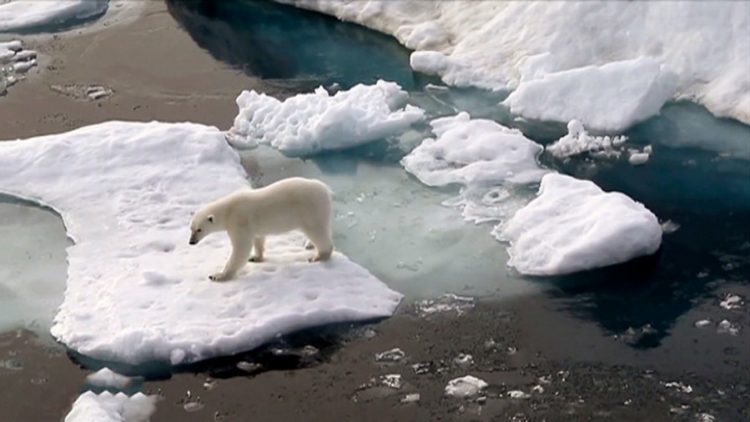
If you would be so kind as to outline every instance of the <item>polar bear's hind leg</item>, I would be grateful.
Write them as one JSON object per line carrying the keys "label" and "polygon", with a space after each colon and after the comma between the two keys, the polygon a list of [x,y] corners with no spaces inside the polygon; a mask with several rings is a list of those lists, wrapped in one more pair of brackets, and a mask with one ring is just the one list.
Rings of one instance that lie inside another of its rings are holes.
{"label": "polar bear's hind leg", "polygon": [[256,236],[253,240],[253,251],[252,255],[249,260],[251,262],[262,262],[264,253],[264,245],[265,237],[261,236]]}

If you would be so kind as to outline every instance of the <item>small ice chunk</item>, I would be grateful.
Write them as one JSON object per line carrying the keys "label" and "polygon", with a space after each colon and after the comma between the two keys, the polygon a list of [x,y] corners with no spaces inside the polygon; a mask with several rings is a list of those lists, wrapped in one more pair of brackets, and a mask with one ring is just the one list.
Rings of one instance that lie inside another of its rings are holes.
{"label": "small ice chunk", "polygon": [[720,303],[721,307],[727,310],[733,310],[742,308],[743,302],[742,297],[738,295],[729,293],[724,298]]}
{"label": "small ice chunk", "polygon": [[375,354],[375,360],[378,362],[397,362],[402,361],[405,357],[405,353],[399,348],[395,348],[379,353]]}
{"label": "small ice chunk", "polygon": [[454,312],[459,316],[474,308],[474,299],[470,297],[459,296],[451,293],[443,295],[436,299],[428,299],[420,301],[415,304],[417,313],[421,316],[427,316],[435,313]]}
{"label": "small ice chunk", "polygon": [[389,388],[394,389],[400,389],[403,384],[402,378],[400,374],[387,374],[382,377],[381,381],[383,385]]}
{"label": "small ice chunk", "polygon": [[116,373],[108,368],[105,367],[94,373],[87,376],[86,379],[88,384],[96,387],[105,388],[124,389],[128,387],[132,384],[132,378]]}
{"label": "small ice chunk", "polygon": [[508,263],[524,275],[552,275],[569,273],[621,263],[639,256],[650,255],[657,251],[661,243],[662,230],[655,215],[641,204],[620,193],[603,191],[593,183],[559,174],[548,174],[542,180],[538,196],[518,212],[504,225],[494,231],[499,240],[509,240],[511,245],[509,249],[510,259]]}
{"label": "small ice chunk", "polygon": [[629,163],[636,166],[645,164],[649,159],[650,158],[650,154],[643,152],[639,152],[635,153],[631,153],[628,159]]}
{"label": "small ice chunk", "polygon": [[546,147],[546,151],[558,158],[565,158],[582,154],[587,153],[597,157],[607,158],[611,157],[618,158],[621,152],[619,147],[626,143],[627,137],[623,136],[595,136],[588,133],[581,122],[575,119],[568,122],[568,133],[550,145]]}
{"label": "small ice chunk", "polygon": [[472,355],[470,354],[460,353],[459,355],[454,358],[454,363],[459,366],[463,367],[467,367],[472,365],[474,364],[474,360]]}
{"label": "small ice chunk", "polygon": [[421,398],[420,393],[413,393],[405,395],[400,402],[403,403],[414,403],[419,402]]}
{"label": "small ice chunk", "polygon": [[740,331],[740,326],[725,319],[718,323],[717,330],[718,334],[729,334],[733,336],[737,336]]}
{"label": "small ice chunk", "polygon": [[711,324],[711,320],[709,319],[703,319],[695,322],[694,325],[697,328],[703,328],[708,326]]}
{"label": "small ice chunk", "polygon": [[98,395],[89,391],[80,395],[65,418],[64,422],[148,422],[156,409],[156,396],[149,396],[139,393],[129,397],[122,392],[115,394],[106,391]]}
{"label": "small ice chunk", "polygon": [[526,399],[532,397],[528,394],[523,391],[519,390],[512,390],[507,392],[508,397],[512,398],[513,399]]}
{"label": "small ice chunk", "polygon": [[445,394],[448,396],[462,398],[474,396],[476,395],[489,385],[483,380],[470,375],[450,380],[445,389]]}
{"label": "small ice chunk", "polygon": [[662,231],[666,234],[670,234],[675,232],[680,228],[679,224],[674,222],[671,220],[667,220],[661,224]]}
{"label": "small ice chunk", "polygon": [[689,385],[683,383],[681,382],[673,381],[671,382],[666,382],[664,385],[665,387],[675,389],[683,393],[688,394],[692,393],[693,392],[693,388]]}

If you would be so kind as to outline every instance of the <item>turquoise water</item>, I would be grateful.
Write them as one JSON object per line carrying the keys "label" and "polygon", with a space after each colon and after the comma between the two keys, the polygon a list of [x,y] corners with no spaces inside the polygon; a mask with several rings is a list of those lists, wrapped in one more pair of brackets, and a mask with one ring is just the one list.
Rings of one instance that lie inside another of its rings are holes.
{"label": "turquoise water", "polygon": [[[249,153],[264,164],[261,183],[295,174],[318,176],[332,184],[338,193],[338,208],[353,212],[350,222],[339,214],[337,241],[344,251],[410,297],[430,296],[443,291],[465,291],[469,294],[503,296],[542,289],[562,310],[599,324],[606,333],[621,333],[630,328],[649,327],[632,347],[657,347],[690,310],[708,308],[715,319],[733,318],[717,305],[722,295],[731,292],[746,294],[750,291],[750,160],[750,128],[734,121],[715,118],[698,105],[678,103],[665,106],[661,114],[628,130],[631,147],[650,145],[655,149],[648,164],[634,168],[625,159],[596,161],[580,158],[564,162],[545,155],[541,158],[544,165],[578,177],[593,180],[604,189],[622,191],[650,208],[662,221],[669,220],[679,225],[677,232],[666,234],[659,254],[615,267],[568,276],[537,279],[520,277],[507,269],[504,246],[489,238],[490,225],[467,225],[456,211],[438,205],[458,192],[450,189],[431,189],[419,185],[398,166],[398,161],[418,141],[396,142],[382,141],[348,151],[325,154],[305,161],[286,159],[264,149]],[[346,86],[382,78],[396,81],[410,91],[413,103],[426,109],[429,116],[450,115],[462,110],[518,128],[535,141],[547,144],[564,134],[564,124],[518,121],[498,104],[507,94],[468,89],[451,89],[431,85],[435,80],[412,72],[408,65],[408,52],[390,37],[319,14],[271,4],[250,1],[220,2],[169,0],[171,13],[198,43],[219,59],[261,78],[307,80],[296,86],[307,91],[317,84]],[[398,268],[417,268],[412,274],[391,269],[395,260],[405,263]]]}

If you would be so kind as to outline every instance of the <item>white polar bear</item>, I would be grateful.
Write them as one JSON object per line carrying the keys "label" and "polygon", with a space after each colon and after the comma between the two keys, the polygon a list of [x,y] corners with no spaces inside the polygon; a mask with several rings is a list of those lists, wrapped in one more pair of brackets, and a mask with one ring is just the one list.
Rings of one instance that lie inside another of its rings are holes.
{"label": "white polar bear", "polygon": [[321,181],[296,177],[282,180],[265,187],[257,189],[242,189],[203,206],[195,212],[190,225],[191,230],[190,245],[195,245],[207,235],[219,231],[227,231],[232,245],[232,252],[222,272],[208,276],[212,281],[223,281],[231,278],[246,264],[252,248],[255,252],[249,261],[260,262],[263,258],[265,236],[282,233],[297,229],[303,231],[317,251],[316,257],[310,259],[311,262],[330,259],[333,249],[330,225],[331,221],[331,195],[329,187]]}

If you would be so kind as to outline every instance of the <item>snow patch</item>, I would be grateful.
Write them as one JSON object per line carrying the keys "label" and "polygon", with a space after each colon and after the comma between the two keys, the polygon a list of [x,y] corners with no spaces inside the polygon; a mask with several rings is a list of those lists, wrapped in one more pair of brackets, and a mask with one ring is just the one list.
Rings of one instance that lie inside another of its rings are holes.
{"label": "snow patch", "polygon": [[255,348],[280,334],[329,323],[362,320],[390,316],[402,298],[364,269],[338,253],[325,263],[308,263],[311,252],[303,248],[304,236],[296,232],[268,238],[266,263],[248,264],[234,281],[211,283],[206,276],[222,266],[230,252],[229,239],[219,234],[206,238],[198,248],[188,246],[190,216],[200,205],[247,185],[239,157],[216,128],[193,124],[107,122],[64,133],[18,141],[0,142],[0,191],[50,206],[60,213],[75,244],[67,249],[69,266],[66,294],[50,329],[54,337],[75,351],[102,360],[134,364],[157,361],[181,364]]}
{"label": "snow patch", "polygon": [[620,193],[603,191],[592,182],[580,180],[561,174],[547,174],[542,180],[537,197],[513,216],[506,224],[495,229],[496,238],[511,242],[509,253],[511,257],[508,263],[524,275],[552,275],[569,273],[621,263],[639,256],[652,254],[658,250],[661,242],[662,230],[656,217],[641,204]]}
{"label": "snow patch", "polygon": [[322,86],[309,94],[300,94],[282,101],[254,91],[243,91],[236,100],[239,110],[228,136],[229,141],[237,147],[252,148],[260,144],[269,145],[289,155],[301,156],[315,154],[324,150],[345,149],[376,140],[399,135],[424,118],[424,111],[419,108],[405,104],[409,95],[396,83],[379,80],[375,85],[359,84],[346,91],[340,91],[331,96]]}
{"label": "snow patch", "polygon": [[80,395],[73,405],[72,409],[65,418],[64,422],[148,422],[156,409],[156,396],[149,396],[139,393],[129,397],[123,393],[112,394],[108,392],[104,392],[98,395],[89,391]]}

